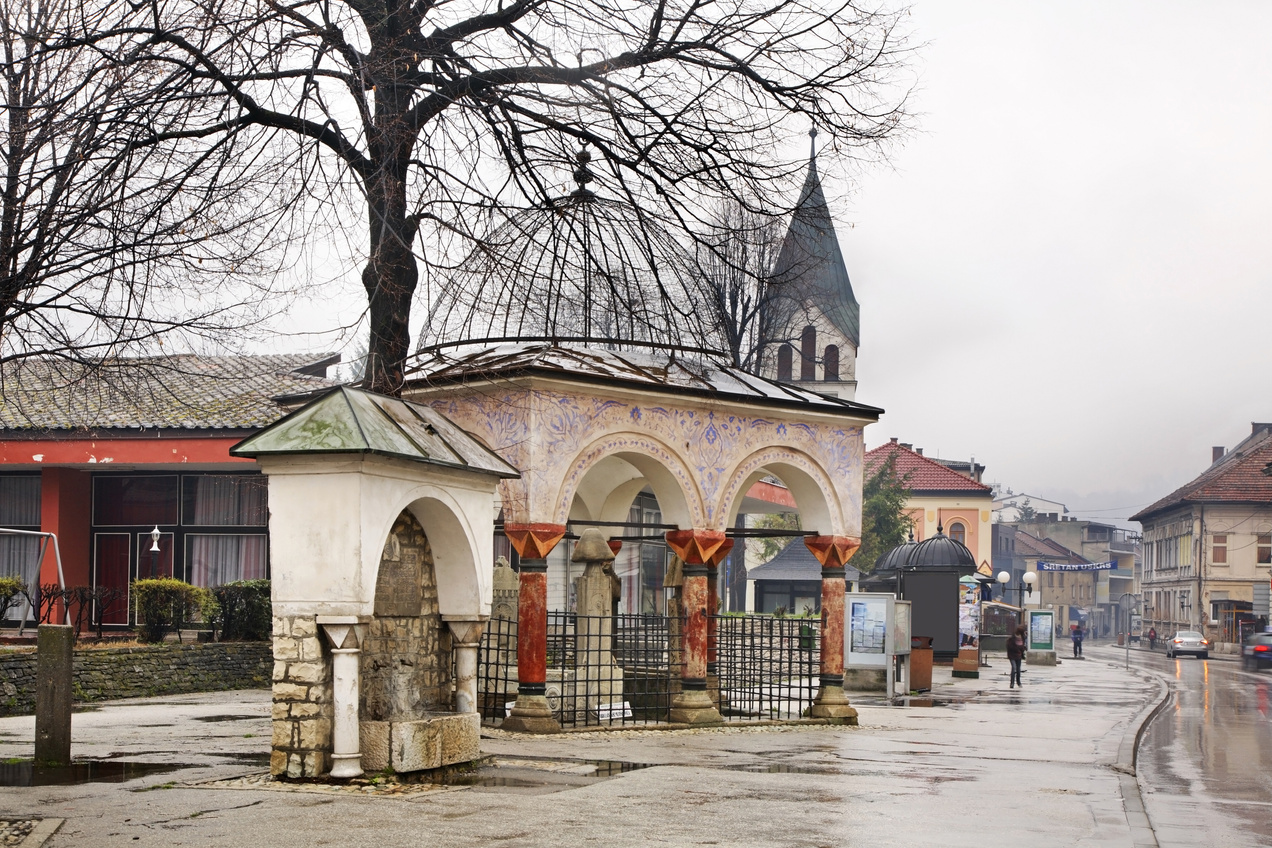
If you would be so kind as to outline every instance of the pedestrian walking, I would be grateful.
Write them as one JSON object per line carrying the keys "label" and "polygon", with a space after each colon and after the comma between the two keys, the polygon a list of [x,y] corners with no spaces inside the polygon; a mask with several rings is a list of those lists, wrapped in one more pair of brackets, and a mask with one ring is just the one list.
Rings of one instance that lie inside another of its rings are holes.
{"label": "pedestrian walking", "polygon": [[1025,627],[1021,625],[1016,628],[1014,633],[1007,638],[1007,654],[1011,668],[1009,689],[1019,685],[1023,685],[1021,674],[1021,666],[1026,650]]}
{"label": "pedestrian walking", "polygon": [[1148,634],[1149,641],[1151,650],[1155,650],[1156,647],[1157,633],[1154,627],[1150,627]]}
{"label": "pedestrian walking", "polygon": [[1071,637],[1073,645],[1073,654],[1074,658],[1083,658],[1082,648],[1084,633],[1081,624],[1077,624],[1071,630]]}

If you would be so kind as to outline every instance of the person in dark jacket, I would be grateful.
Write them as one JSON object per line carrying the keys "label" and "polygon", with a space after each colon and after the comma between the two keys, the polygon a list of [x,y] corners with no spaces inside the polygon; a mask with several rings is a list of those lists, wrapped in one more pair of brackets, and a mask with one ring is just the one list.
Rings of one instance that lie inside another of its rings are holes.
{"label": "person in dark jacket", "polygon": [[1084,632],[1080,623],[1073,626],[1071,630],[1071,637],[1073,645],[1073,656],[1076,658],[1083,658],[1083,648]]}
{"label": "person in dark jacket", "polygon": [[1006,648],[1008,657],[1011,667],[1009,688],[1013,688],[1018,685],[1023,685],[1021,677],[1021,666],[1026,650],[1025,627],[1021,625],[1016,628],[1014,633],[1008,636]]}

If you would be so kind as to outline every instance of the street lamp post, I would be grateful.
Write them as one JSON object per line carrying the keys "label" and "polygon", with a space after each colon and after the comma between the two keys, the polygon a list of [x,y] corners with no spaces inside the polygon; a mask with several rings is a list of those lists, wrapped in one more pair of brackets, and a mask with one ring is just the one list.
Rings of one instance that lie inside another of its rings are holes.
{"label": "street lamp post", "polygon": [[[1016,590],[1018,592],[1017,601],[1017,606],[1023,607],[1026,592],[1031,596],[1034,583],[1038,580],[1035,572],[1027,571],[1022,575],[1021,579],[1018,583]],[[1008,585],[1011,580],[1011,574],[1006,571],[1001,571],[996,575],[996,579],[1003,587],[1004,599],[1009,589]]]}
{"label": "street lamp post", "polygon": [[1133,593],[1123,593],[1119,598],[1119,609],[1121,613],[1121,624],[1126,656],[1125,662],[1127,670],[1129,667],[1130,621],[1138,597]]}

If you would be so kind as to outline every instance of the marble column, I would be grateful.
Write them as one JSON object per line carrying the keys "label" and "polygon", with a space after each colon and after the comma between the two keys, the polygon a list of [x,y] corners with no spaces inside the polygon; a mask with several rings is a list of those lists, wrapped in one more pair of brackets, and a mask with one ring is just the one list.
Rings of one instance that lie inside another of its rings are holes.
{"label": "marble column", "polygon": [[819,690],[810,711],[810,717],[828,719],[835,723],[857,724],[857,711],[852,707],[844,691],[845,577],[845,564],[860,545],[860,540],[844,536],[805,536],[805,544],[822,565],[820,656],[821,660]]}
{"label": "marble column", "polygon": [[510,714],[500,727],[506,730],[535,733],[553,733],[562,730],[546,699],[547,593],[546,556],[565,534],[565,526],[548,524],[505,524],[504,532],[520,556],[518,610],[518,697]]}
{"label": "marble column", "polygon": [[452,633],[452,647],[455,659],[456,713],[473,713],[478,711],[477,702],[478,652],[485,623],[485,618],[475,618],[454,619],[442,616]]}
{"label": "marble column", "polygon": [[683,574],[684,623],[681,692],[672,700],[668,721],[696,725],[721,723],[723,719],[707,692],[708,608],[708,562],[727,539],[722,531],[698,530],[667,531],[666,539],[673,551],[684,561]]}
{"label": "marble column", "polygon": [[357,616],[320,616],[316,618],[331,646],[332,660],[332,696],[334,713],[332,731],[332,765],[330,776],[338,779],[358,777],[364,773],[361,764],[359,712],[360,686],[360,671],[359,664],[362,640],[365,636],[365,627]]}

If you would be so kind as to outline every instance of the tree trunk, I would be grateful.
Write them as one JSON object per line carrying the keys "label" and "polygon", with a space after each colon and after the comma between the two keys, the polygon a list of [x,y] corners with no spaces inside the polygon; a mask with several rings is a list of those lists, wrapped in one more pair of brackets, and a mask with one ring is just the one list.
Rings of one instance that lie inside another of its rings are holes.
{"label": "tree trunk", "polygon": [[406,194],[404,181],[385,175],[373,181],[368,190],[368,210],[370,221],[370,258],[362,273],[362,281],[368,296],[370,333],[363,389],[393,396],[400,396],[404,378],[404,364],[410,349],[409,314],[418,281],[418,270],[412,248],[417,226],[406,214]]}

